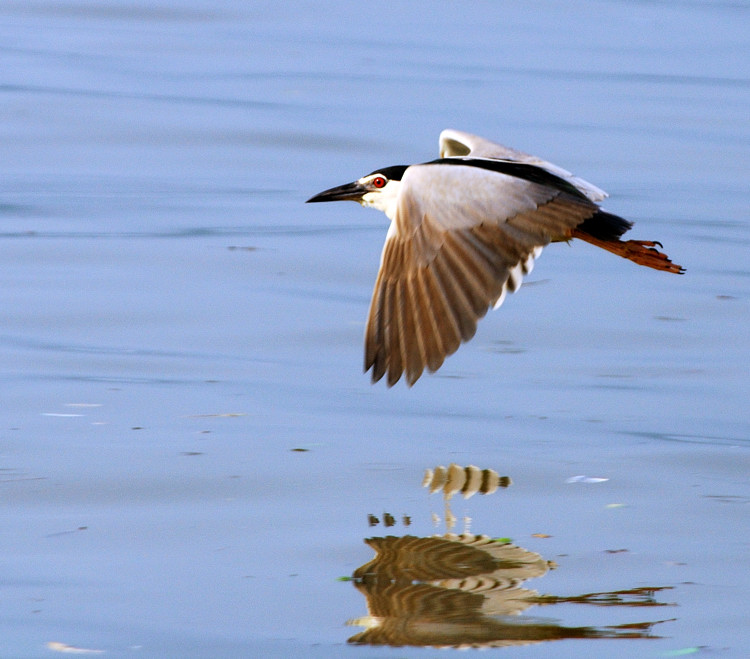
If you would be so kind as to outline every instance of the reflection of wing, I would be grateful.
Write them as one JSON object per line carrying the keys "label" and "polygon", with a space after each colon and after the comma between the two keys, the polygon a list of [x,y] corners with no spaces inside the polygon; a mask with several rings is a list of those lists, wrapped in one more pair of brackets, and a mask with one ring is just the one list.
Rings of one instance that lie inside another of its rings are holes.
{"label": "reflection of wing", "polygon": [[592,184],[553,164],[539,158],[511,148],[500,145],[478,136],[451,129],[443,130],[440,136],[440,157],[465,156],[470,156],[478,158],[485,158],[502,159],[532,164],[556,175],[572,184],[582,193],[592,201],[600,201],[607,197],[607,193]]}
{"label": "reflection of wing", "polygon": [[403,177],[399,196],[383,251],[367,324],[365,340],[365,370],[372,368],[372,380],[377,381],[387,373],[389,386],[395,384],[405,371],[408,385],[413,384],[426,369],[436,371],[447,357],[474,335],[478,321],[491,306],[500,306],[507,292],[517,290],[524,274],[531,272],[534,259],[550,241],[570,238],[573,229],[598,212],[598,207],[584,197],[566,193],[560,189],[480,167],[451,164],[427,164],[409,167]]}
{"label": "reflection of wing", "polygon": [[443,466],[438,466],[434,469],[427,469],[421,486],[430,488],[430,495],[442,489],[446,503],[457,493],[461,493],[466,500],[478,492],[484,495],[491,495],[500,487],[507,488],[512,482],[509,476],[500,477],[498,473],[491,469],[480,469],[472,464],[464,467],[451,463],[447,469]]}
{"label": "reflection of wing", "polygon": [[350,643],[452,647],[487,647],[520,644],[542,640],[551,633],[553,638],[562,637],[558,627],[544,625],[541,632],[527,622],[514,625],[496,618],[518,614],[539,601],[538,593],[520,587],[527,578],[544,576],[550,566],[541,556],[516,546],[493,541],[489,537],[469,534],[422,538],[415,536],[372,538],[365,541],[378,553],[373,560],[357,569],[353,575],[358,589],[366,595],[368,615],[348,623],[365,626],[367,630],[350,638]]}

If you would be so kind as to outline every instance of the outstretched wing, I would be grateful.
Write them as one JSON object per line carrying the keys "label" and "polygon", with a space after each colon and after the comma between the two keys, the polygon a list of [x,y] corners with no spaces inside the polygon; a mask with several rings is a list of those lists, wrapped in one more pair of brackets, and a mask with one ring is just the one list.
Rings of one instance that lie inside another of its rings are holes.
{"label": "outstretched wing", "polygon": [[396,207],[385,243],[366,328],[365,343],[365,370],[372,368],[372,380],[378,382],[386,373],[389,387],[395,384],[405,372],[408,385],[412,385],[426,369],[433,372],[440,367],[446,357],[474,335],[478,321],[492,307],[501,304],[507,292],[517,290],[524,275],[532,270],[534,259],[551,240],[569,237],[573,229],[598,211],[598,207],[585,198],[548,186],[478,167],[441,164],[426,164],[409,167],[403,177]]}
{"label": "outstretched wing", "polygon": [[574,175],[570,172],[554,164],[537,157],[490,141],[484,138],[468,133],[452,129],[446,129],[440,133],[440,157],[466,156],[516,161],[537,166],[567,181],[573,185],[590,200],[596,202],[604,199],[609,195],[598,187]]}

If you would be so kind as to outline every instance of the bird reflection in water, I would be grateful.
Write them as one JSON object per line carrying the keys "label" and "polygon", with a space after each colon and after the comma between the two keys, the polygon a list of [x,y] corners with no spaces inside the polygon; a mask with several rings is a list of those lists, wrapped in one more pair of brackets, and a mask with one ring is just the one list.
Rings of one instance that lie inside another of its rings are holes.
{"label": "bird reflection in water", "polygon": [[[606,627],[568,627],[540,617],[519,616],[531,607],[563,603],[578,603],[590,605],[644,607],[669,605],[656,600],[656,594],[669,588],[643,588],[603,593],[593,593],[572,597],[541,596],[537,591],[521,587],[527,579],[542,577],[557,566],[538,554],[502,540],[495,540],[485,535],[447,533],[439,536],[419,537],[412,535],[367,538],[365,542],[376,552],[374,559],[357,569],[353,575],[354,585],[366,598],[369,615],[348,621],[349,625],[366,628],[349,639],[353,644],[466,648],[501,647],[565,639],[608,638],[655,638],[651,627],[665,620]],[[441,485],[446,498],[453,496]],[[451,465],[454,474],[458,473],[456,465]]]}
{"label": "bird reflection in water", "polygon": [[[450,507],[450,500],[455,494],[460,494],[467,499],[478,493],[482,495],[494,494],[498,488],[506,488],[513,484],[509,476],[501,476],[493,469],[480,469],[473,465],[462,467],[453,463],[448,467],[440,466],[426,470],[422,483],[423,487],[429,488],[430,495],[439,491],[443,491],[444,507],[444,517],[448,531],[453,529],[457,520]],[[468,526],[469,521],[466,517],[463,522]],[[433,514],[433,519],[437,522],[437,516]]]}

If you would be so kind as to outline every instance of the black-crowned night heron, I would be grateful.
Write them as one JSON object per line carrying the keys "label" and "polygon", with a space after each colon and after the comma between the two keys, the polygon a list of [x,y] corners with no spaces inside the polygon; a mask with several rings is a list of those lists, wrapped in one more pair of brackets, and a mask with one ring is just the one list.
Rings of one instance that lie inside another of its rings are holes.
{"label": "black-crowned night heron", "polygon": [[491,307],[498,308],[508,291],[515,292],[546,244],[578,238],[644,266],[679,274],[685,271],[655,248],[662,244],[652,241],[619,240],[633,223],[604,211],[596,203],[608,195],[597,187],[548,162],[464,132],[447,129],[440,134],[440,159],[420,164],[381,168],[353,182],[316,194],[308,202],[352,200],[383,211],[391,220],[382,254],[365,333],[365,372],[371,368],[373,383],[385,376],[390,387],[405,373],[407,383],[412,386],[426,369],[435,372],[449,355],[475,334],[477,322]]}

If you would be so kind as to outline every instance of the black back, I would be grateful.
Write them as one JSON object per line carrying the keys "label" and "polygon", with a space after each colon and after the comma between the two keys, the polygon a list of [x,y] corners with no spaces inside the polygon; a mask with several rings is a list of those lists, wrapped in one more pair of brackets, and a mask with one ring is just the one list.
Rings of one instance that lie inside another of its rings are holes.
{"label": "black back", "polygon": [[580,198],[589,199],[572,184],[564,179],[536,165],[508,160],[503,160],[476,158],[462,158],[452,157],[438,159],[424,163],[425,165],[436,164],[475,167],[504,174],[557,189]]}

